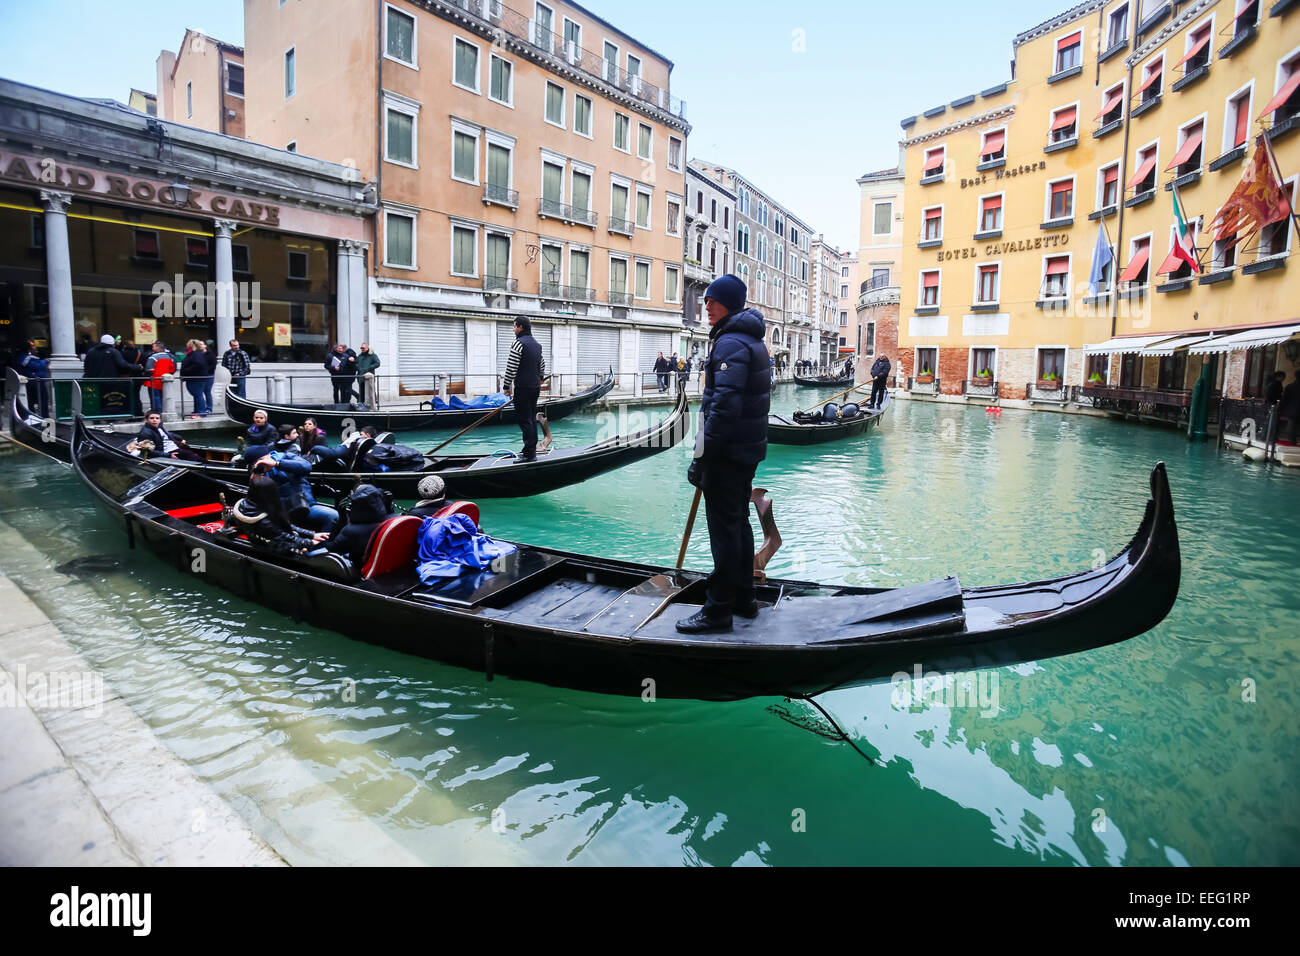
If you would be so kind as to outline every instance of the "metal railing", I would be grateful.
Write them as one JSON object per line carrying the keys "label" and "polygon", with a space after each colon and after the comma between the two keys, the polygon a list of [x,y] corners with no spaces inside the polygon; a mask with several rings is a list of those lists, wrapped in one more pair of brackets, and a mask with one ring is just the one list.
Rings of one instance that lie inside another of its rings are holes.
{"label": "metal railing", "polygon": [[612,305],[629,306],[634,302],[634,297],[631,293],[610,291],[607,296],[607,300]]}
{"label": "metal railing", "polygon": [[608,222],[608,232],[622,234],[630,237],[634,235],[635,227],[632,221],[613,216],[611,215]]}
{"label": "metal railing", "polygon": [[562,203],[556,200],[541,198],[539,202],[539,216],[548,217],[594,228],[597,224],[598,216],[593,210]]}
{"label": "metal railing", "polygon": [[448,6],[456,8],[483,20],[492,29],[502,30],[529,43],[542,53],[571,67],[579,69],[596,79],[615,87],[648,105],[685,119],[686,103],[663,89],[618,67],[616,63],[604,59],[603,54],[588,50],[569,40],[544,28],[535,20],[495,0],[441,0]]}
{"label": "metal railing", "polygon": [[483,203],[494,203],[517,208],[519,204],[519,191],[491,183],[485,183],[483,197]]}
{"label": "metal railing", "polygon": [[573,286],[565,285],[560,287],[560,293],[562,298],[569,301],[591,302],[595,300],[595,290],[589,287],[583,286]]}
{"label": "metal railing", "polygon": [[483,289],[486,291],[504,291],[513,293],[518,291],[518,280],[504,276],[486,275],[483,276]]}

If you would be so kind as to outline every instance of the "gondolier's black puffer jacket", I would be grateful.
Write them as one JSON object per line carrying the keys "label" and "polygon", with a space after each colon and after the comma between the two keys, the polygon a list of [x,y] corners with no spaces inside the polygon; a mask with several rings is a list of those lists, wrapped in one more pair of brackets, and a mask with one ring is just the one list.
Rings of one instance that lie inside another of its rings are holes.
{"label": "gondolier's black puffer jacket", "polygon": [[771,373],[770,358],[764,341],[765,325],[762,315],[756,309],[745,309],[722,320],[711,331],[711,347],[706,369],[701,414],[703,438],[701,457],[705,460],[727,458],[746,464],[756,464],[766,457],[768,420],[770,405]]}

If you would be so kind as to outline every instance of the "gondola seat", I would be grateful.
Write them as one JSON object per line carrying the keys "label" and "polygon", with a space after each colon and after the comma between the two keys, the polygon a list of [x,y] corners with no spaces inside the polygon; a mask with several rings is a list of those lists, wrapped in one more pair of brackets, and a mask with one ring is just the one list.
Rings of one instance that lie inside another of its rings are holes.
{"label": "gondola seat", "polygon": [[[399,515],[387,519],[375,529],[368,544],[361,574],[362,579],[369,580],[375,577],[413,566],[418,555],[419,535],[424,518],[412,515]],[[443,507],[431,516],[437,518],[460,514],[467,515],[478,527],[480,518],[479,507],[472,501],[457,501]]]}

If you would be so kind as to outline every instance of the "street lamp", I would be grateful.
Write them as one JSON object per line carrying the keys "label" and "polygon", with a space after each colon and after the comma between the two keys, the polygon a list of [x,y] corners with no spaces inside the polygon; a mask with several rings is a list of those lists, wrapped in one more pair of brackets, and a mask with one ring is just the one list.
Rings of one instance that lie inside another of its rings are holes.
{"label": "street lamp", "polygon": [[168,187],[171,191],[173,203],[179,207],[183,207],[187,205],[191,190],[189,186],[183,183],[177,182],[172,184]]}
{"label": "street lamp", "polygon": [[558,266],[553,266],[546,274],[552,287],[558,292],[560,273]]}

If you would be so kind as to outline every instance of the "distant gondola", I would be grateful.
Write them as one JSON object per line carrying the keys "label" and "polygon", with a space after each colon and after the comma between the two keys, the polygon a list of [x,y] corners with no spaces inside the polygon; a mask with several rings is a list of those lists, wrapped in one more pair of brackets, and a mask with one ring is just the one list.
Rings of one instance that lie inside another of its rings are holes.
{"label": "distant gondola", "polygon": [[[313,418],[321,428],[340,435],[346,427],[359,428],[369,423],[381,431],[401,431],[463,428],[474,423],[492,408],[442,409],[399,406],[374,410],[362,405],[323,404],[319,405],[288,405],[253,401],[228,390],[225,394],[227,416],[242,424],[251,425],[255,410],[266,410],[270,424],[300,424],[307,418]],[[545,413],[549,421],[555,421],[584,408],[605,396],[615,386],[612,372],[599,384],[570,396],[539,401],[536,409]],[[494,425],[516,424],[516,407],[510,403],[492,419]]]}
{"label": "distant gondola", "polygon": [[853,385],[854,378],[852,374],[833,377],[824,375],[814,377],[795,375],[794,380],[797,385],[808,387],[827,387],[836,386],[845,387]]}
{"label": "distant gondola", "polygon": [[[337,555],[315,553],[297,559],[268,555],[214,523],[221,495],[232,505],[245,489],[178,467],[159,472],[102,451],[81,429],[74,438],[73,466],[100,507],[124,530],[132,547],[144,547],[178,570],[269,608],[365,641],[472,669],[588,691],[642,696],[651,685],[657,698],[725,699],[783,695],[814,695],[833,688],[889,680],[899,672],[942,672],[1015,664],[1107,645],[1141,634],[1162,621],[1177,598],[1181,569],[1178,538],[1164,465],[1154,467],[1144,520],[1127,547],[1104,566],[1056,579],[1008,586],[962,588],[954,577],[889,590],[770,579],[756,588],[760,608],[754,620],[737,619],[734,632],[686,637],[675,630],[674,621],[699,609],[706,585],[705,574],[523,545],[492,569],[423,585],[415,571],[418,517],[397,517],[378,528],[361,572]],[[194,570],[196,548],[206,556],[200,574]]]}
{"label": "distant gondola", "polygon": [[[317,465],[308,480],[318,489],[342,491],[363,482],[391,492],[396,498],[419,499],[418,485],[425,476],[438,475],[444,482],[446,495],[452,498],[486,498],[532,496],[572,485],[653,455],[681,443],[689,426],[689,410],[685,392],[680,392],[672,414],[652,427],[627,435],[616,435],[586,446],[540,452],[534,462],[516,462],[512,453],[487,455],[471,454],[438,456],[416,471],[336,471]],[[108,457],[117,456],[157,471],[173,466],[198,471],[212,478],[238,483],[247,481],[248,468],[243,462],[233,463],[234,451],[192,448],[205,456],[205,462],[185,462],[163,457],[152,457],[143,462],[123,449],[132,436],[117,435],[103,436],[87,432],[87,441]]]}
{"label": "distant gondola", "polygon": [[778,415],[770,415],[768,427],[768,441],[775,444],[806,445],[828,442],[861,434],[879,423],[881,417],[892,401],[887,394],[878,409],[854,404],[855,413],[848,417],[826,418],[822,411],[793,415],[793,421]]}

